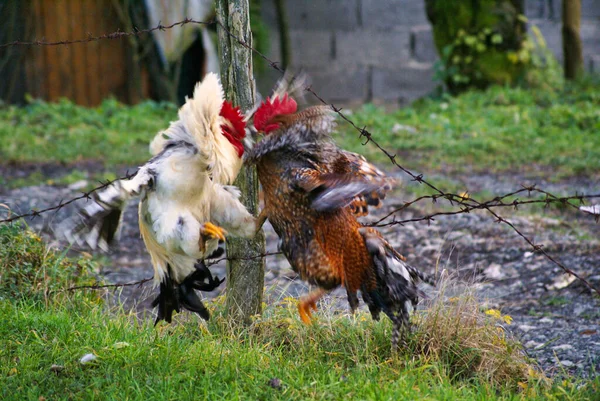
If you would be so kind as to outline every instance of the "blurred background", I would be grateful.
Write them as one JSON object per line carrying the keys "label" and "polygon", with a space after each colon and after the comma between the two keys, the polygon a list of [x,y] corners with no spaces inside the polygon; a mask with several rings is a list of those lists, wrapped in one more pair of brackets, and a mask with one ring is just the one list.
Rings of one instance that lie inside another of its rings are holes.
{"label": "blurred background", "polygon": [[[539,84],[553,74],[538,74],[540,70],[559,67],[564,62],[563,35],[563,2],[559,0],[480,0],[453,2],[436,0],[251,0],[253,45],[283,66],[305,69],[325,100],[348,103],[381,102],[403,104],[430,93],[441,86],[456,93],[471,87],[483,88],[491,84]],[[218,70],[214,25],[187,24],[176,28],[145,35],[64,46],[17,46],[0,48],[0,98],[9,103],[24,103],[28,96],[50,101],[65,97],[81,105],[94,106],[110,95],[130,105],[147,98],[181,103],[205,72]],[[0,43],[18,40],[67,40],[171,24],[189,17],[203,22],[214,18],[214,2],[209,0],[5,0],[0,2]],[[564,0],[580,4],[579,45],[568,44],[569,48],[581,49],[581,69],[590,72],[600,72],[600,0]],[[259,88],[265,94],[279,74],[255,56],[255,73]]]}

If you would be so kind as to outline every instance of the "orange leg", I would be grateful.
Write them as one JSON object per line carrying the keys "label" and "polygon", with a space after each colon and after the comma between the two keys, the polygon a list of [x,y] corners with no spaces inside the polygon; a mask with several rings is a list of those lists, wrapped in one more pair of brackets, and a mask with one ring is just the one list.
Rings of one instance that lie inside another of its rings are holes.
{"label": "orange leg", "polygon": [[305,324],[311,324],[311,318],[312,314],[311,309],[315,311],[317,310],[316,303],[327,291],[321,288],[313,291],[307,295],[301,298],[298,305],[298,309],[300,316],[302,320]]}

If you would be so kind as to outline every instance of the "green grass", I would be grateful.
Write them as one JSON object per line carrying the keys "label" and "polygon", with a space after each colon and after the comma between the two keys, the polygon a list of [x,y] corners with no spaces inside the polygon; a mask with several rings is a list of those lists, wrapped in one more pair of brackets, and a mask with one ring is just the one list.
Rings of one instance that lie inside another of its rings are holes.
{"label": "green grass", "polygon": [[[350,117],[360,126],[367,126],[376,141],[393,153],[399,153],[399,162],[415,171],[464,171],[494,172],[511,171],[534,172],[545,169],[555,177],[597,174],[600,166],[600,80],[589,78],[561,89],[531,89],[495,87],[483,92],[472,91],[455,98],[447,96],[419,100],[409,107],[389,112],[370,104],[354,111]],[[106,100],[99,107],[91,109],[77,106],[65,99],[57,103],[35,101],[24,107],[0,106],[0,158],[6,162],[59,162],[68,163],[86,159],[102,160],[108,166],[138,164],[148,159],[148,143],[157,132],[168,127],[169,121],[177,118],[176,107],[170,104],[147,101],[135,106],[125,106],[114,100]],[[372,144],[362,145],[357,131],[341,121],[336,139],[342,147],[365,154],[371,160],[392,167],[386,157]]]}
{"label": "green grass", "polygon": [[[445,96],[438,99],[422,99],[411,106],[389,113],[372,105],[366,105],[352,114],[351,118],[360,126],[366,126],[377,142],[393,154],[398,153],[400,163],[409,168],[428,171],[489,172],[515,171],[534,172],[544,169],[553,176],[564,176],[598,174],[600,166],[600,85],[597,81],[590,80],[558,90],[493,87],[484,92],[469,92],[455,98]],[[357,131],[340,122],[338,140],[351,150],[365,154],[368,158],[389,165],[389,159],[371,144],[363,146]]]}
{"label": "green grass", "polygon": [[85,159],[103,160],[109,166],[120,164],[135,165],[149,158],[148,145],[156,133],[168,127],[169,122],[177,118],[177,107],[172,104],[147,101],[135,106],[126,106],[113,99],[106,100],[96,108],[88,108],[77,106],[68,100],[64,99],[56,103],[49,103],[34,101],[25,107],[7,106],[0,107],[0,159],[6,162],[53,162],[70,163]]}
{"label": "green grass", "polygon": [[[265,312],[244,330],[233,330],[224,316],[223,298],[209,304],[213,317],[207,325],[189,312],[177,315],[173,324],[154,327],[151,320],[129,314],[118,308],[108,310],[97,294],[89,291],[57,292],[58,287],[72,286],[74,276],[78,283],[94,279],[86,268],[75,275],[68,268],[87,261],[66,259],[48,248],[32,233],[19,227],[0,226],[0,239],[14,249],[1,269],[0,292],[5,295],[0,302],[0,398],[4,400],[80,399],[168,400],[227,399],[313,399],[318,400],[351,399],[518,400],[589,400],[600,388],[600,379],[585,382],[568,377],[551,382],[529,365],[518,349],[518,343],[506,336],[497,324],[509,319],[498,311],[482,312],[472,298],[460,297],[434,303],[426,312],[414,316],[415,331],[409,338],[408,348],[396,356],[390,354],[390,321],[373,322],[364,312],[353,316],[322,309],[317,313],[318,319],[312,327],[300,324],[294,300],[286,299],[265,307]],[[41,270],[62,261],[64,269],[54,269],[50,280],[44,275],[29,275],[25,285],[14,286],[9,278],[31,269],[28,264]],[[98,358],[84,366],[78,361],[89,352]]]}

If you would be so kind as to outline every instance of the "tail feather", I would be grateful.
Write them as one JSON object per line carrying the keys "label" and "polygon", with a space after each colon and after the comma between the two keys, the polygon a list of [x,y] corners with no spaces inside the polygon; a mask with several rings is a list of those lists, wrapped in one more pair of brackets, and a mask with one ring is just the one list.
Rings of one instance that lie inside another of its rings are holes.
{"label": "tail feather", "polygon": [[78,215],[68,219],[59,226],[57,231],[71,243],[76,243],[81,246],[85,243],[92,249],[100,248],[106,252],[110,244],[119,237],[123,211],[128,201],[133,197],[138,195],[142,190],[150,185],[153,179],[153,174],[148,168],[142,167],[135,176],[128,180],[117,180],[101,192],[92,194],[92,202],[79,211]]}
{"label": "tail feather", "polygon": [[112,242],[119,237],[123,210],[130,195],[123,188],[121,184],[117,181],[101,193],[93,195],[93,202],[78,212],[78,215],[67,220],[59,226],[58,231],[71,243],[75,242],[81,246],[85,243],[92,249],[100,248],[105,251]]}
{"label": "tail feather", "polygon": [[422,293],[417,286],[419,281],[433,282],[431,278],[404,262],[399,255],[376,229],[366,227],[359,230],[373,259],[374,269],[374,274],[376,278],[376,288],[362,288],[363,298],[368,305],[374,318],[378,318],[379,312],[383,311],[393,322],[392,349],[396,351],[399,340],[404,341],[404,332],[410,330],[409,317],[411,310],[417,305],[419,297]]}

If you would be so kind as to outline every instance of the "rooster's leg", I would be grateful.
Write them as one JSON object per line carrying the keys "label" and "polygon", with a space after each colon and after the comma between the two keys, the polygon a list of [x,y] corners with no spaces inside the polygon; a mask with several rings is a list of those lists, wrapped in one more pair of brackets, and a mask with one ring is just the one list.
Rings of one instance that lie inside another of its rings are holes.
{"label": "rooster's leg", "polygon": [[317,310],[316,303],[327,291],[321,288],[316,290],[301,298],[298,307],[299,313],[302,320],[305,324],[310,324],[312,314],[311,309],[315,311]]}
{"label": "rooster's leg", "polygon": [[267,209],[263,208],[256,220],[256,226],[254,236],[256,236],[261,229],[265,222],[267,218]]}

